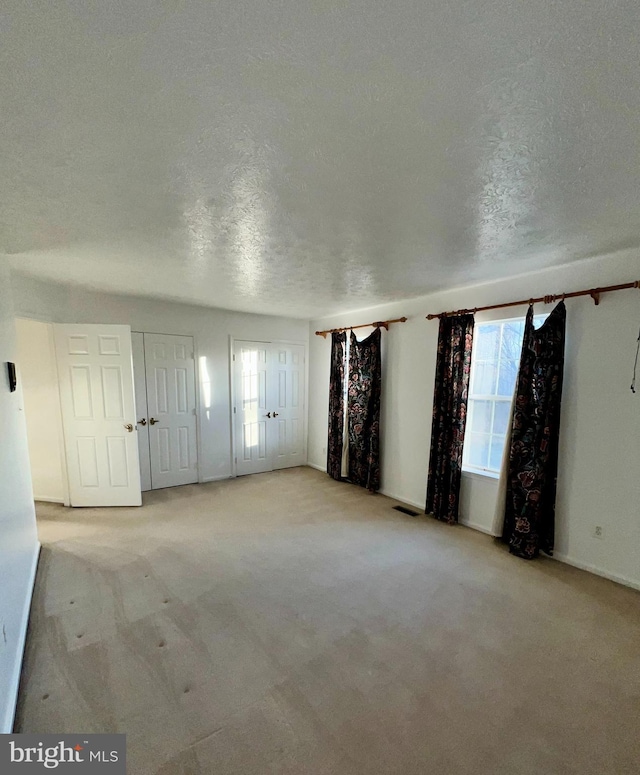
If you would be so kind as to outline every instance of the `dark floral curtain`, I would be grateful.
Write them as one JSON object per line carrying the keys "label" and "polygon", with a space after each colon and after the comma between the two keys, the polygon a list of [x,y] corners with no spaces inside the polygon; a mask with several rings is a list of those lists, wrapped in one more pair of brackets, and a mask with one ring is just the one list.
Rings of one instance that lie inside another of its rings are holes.
{"label": "dark floral curtain", "polygon": [[564,303],[560,302],[537,331],[533,323],[533,307],[529,308],[526,318],[523,344],[515,397],[515,404],[511,435],[503,540],[509,544],[511,553],[527,559],[535,558],[541,550],[550,555],[553,551],[560,415],[563,375],[566,311]]}
{"label": "dark floral curtain", "polygon": [[348,389],[349,480],[374,492],[379,489],[380,479],[379,449],[380,421],[381,369],[381,332],[378,327],[371,335],[359,343],[351,331],[350,342]]}
{"label": "dark floral curtain", "polygon": [[467,411],[467,404],[474,325],[474,315],[461,315],[440,318],[434,391],[431,443],[427,491],[426,512],[432,514],[438,519],[452,524],[458,521],[462,455]]}
{"label": "dark floral curtain", "polygon": [[341,465],[343,449],[344,411],[344,385],[346,332],[334,333],[332,332],[329,398],[328,436],[327,453],[327,471],[334,479],[341,480]]}

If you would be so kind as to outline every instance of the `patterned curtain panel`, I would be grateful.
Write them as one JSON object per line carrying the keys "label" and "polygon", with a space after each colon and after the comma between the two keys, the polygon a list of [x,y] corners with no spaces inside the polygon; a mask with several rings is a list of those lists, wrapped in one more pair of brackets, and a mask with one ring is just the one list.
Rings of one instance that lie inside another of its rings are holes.
{"label": "patterned curtain panel", "polygon": [[344,385],[345,363],[346,332],[332,333],[330,376],[327,459],[327,472],[335,479],[340,480],[343,449],[344,405]]}
{"label": "patterned curtain panel", "polygon": [[379,489],[380,477],[379,455],[381,375],[381,332],[378,327],[369,337],[359,343],[352,331],[350,337],[349,371],[348,390],[349,480],[374,492]]}
{"label": "patterned curtain panel", "polygon": [[438,519],[452,524],[458,522],[460,480],[470,372],[474,325],[473,314],[440,318],[434,393],[432,428],[426,507],[425,511],[432,514]]}
{"label": "patterned curtain panel", "polygon": [[515,397],[515,405],[511,436],[503,540],[509,544],[511,553],[527,559],[535,558],[541,550],[550,555],[553,551],[559,432],[563,373],[566,312],[565,305],[561,301],[538,330],[534,328],[532,306],[527,313],[522,351]]}

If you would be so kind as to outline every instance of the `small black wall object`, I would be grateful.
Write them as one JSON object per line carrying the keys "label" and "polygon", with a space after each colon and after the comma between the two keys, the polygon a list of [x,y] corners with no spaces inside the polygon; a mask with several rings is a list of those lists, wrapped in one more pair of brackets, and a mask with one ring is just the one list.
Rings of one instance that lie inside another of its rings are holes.
{"label": "small black wall object", "polygon": [[9,382],[10,392],[14,392],[16,389],[16,370],[14,362],[7,362],[7,369]]}

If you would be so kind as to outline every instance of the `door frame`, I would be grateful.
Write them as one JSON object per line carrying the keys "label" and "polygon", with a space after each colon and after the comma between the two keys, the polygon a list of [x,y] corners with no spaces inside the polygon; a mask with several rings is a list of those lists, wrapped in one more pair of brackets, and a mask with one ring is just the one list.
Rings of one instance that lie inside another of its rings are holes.
{"label": "door frame", "polygon": [[298,345],[304,348],[304,362],[305,384],[303,393],[304,399],[303,424],[303,461],[300,465],[306,465],[308,456],[308,400],[309,382],[308,341],[287,339],[264,339],[258,338],[236,337],[229,335],[229,415],[231,448],[230,453],[231,478],[237,478],[237,466],[236,443],[237,442],[234,415],[235,392],[236,386],[234,362],[235,346],[237,342],[262,342],[269,344]]}
{"label": "door frame", "polygon": [[[197,465],[196,469],[198,478],[196,483],[202,483],[209,480],[202,477],[202,468],[200,462],[203,458],[202,443],[201,420],[201,386],[200,371],[199,354],[197,337],[193,333],[175,332],[171,333],[160,331],[144,331],[136,330],[135,333],[160,335],[169,336],[183,336],[192,338],[194,347],[194,368],[195,390],[196,433]],[[152,489],[147,492],[153,492]],[[132,334],[134,332],[132,327]]]}

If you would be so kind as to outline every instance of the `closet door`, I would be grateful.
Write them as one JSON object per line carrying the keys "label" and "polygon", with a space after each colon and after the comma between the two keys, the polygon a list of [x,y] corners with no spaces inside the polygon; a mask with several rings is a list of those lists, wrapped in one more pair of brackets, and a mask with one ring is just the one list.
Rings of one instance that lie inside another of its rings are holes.
{"label": "closet door", "polygon": [[136,427],[138,434],[138,442],[140,467],[141,488],[143,492],[152,490],[148,418],[145,361],[144,348],[144,333],[132,332],[131,336],[132,342],[134,381],[136,412]]}
{"label": "closet door", "polygon": [[198,482],[196,426],[194,346],[192,337],[144,333],[144,349],[147,395],[148,425],[152,488],[156,489]]}
{"label": "closet door", "polygon": [[279,343],[238,341],[234,344],[234,405],[233,409],[236,474],[243,475],[305,464],[304,443],[304,404],[305,350],[303,345]]}
{"label": "closet door", "polygon": [[272,383],[273,397],[269,405],[274,407],[272,415],[274,434],[272,456],[272,468],[277,469],[305,464],[303,443],[304,439],[304,385],[305,369],[304,346],[273,343],[272,348],[273,379]]}
{"label": "closet door", "polygon": [[235,406],[234,404],[236,474],[241,475],[264,472],[272,469],[271,457],[269,451],[273,444],[272,438],[273,430],[271,409],[267,409],[267,393],[273,391],[270,383],[272,379],[272,359],[270,342],[236,342],[233,355],[234,363]]}

